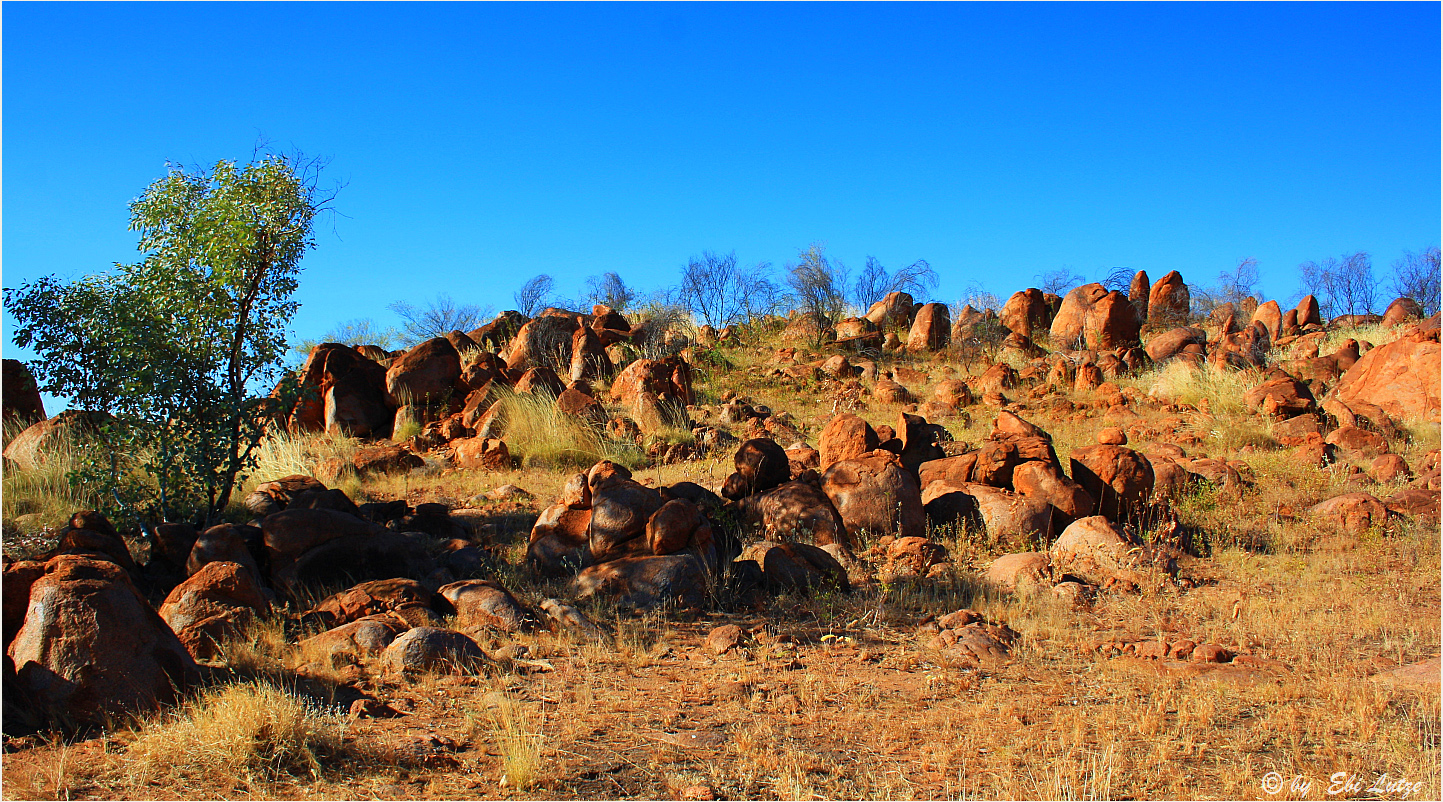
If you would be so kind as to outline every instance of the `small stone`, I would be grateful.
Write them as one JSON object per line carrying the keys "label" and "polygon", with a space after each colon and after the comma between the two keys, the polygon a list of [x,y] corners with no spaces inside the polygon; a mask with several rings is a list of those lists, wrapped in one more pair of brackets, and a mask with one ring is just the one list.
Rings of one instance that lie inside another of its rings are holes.
{"label": "small stone", "polygon": [[493,501],[516,500],[521,500],[533,498],[533,494],[521,487],[511,484],[505,484],[485,494],[485,498]]}
{"label": "small stone", "polygon": [[403,715],[403,713],[376,699],[364,698],[355,700],[349,707],[349,715],[351,719],[364,718],[390,718]]}
{"label": "small stone", "polygon": [[939,618],[937,622],[943,629],[955,629],[963,627],[975,622],[984,620],[982,615],[971,609],[964,609],[950,613]]}
{"label": "small stone", "polygon": [[1229,662],[1233,656],[1228,650],[1217,644],[1205,643],[1195,647],[1191,653],[1190,659],[1196,662],[1219,663]]}
{"label": "small stone", "polygon": [[773,697],[772,702],[774,709],[778,712],[789,715],[794,715],[800,713],[802,709],[801,703],[797,696],[791,693],[784,693]]}
{"label": "small stone", "polygon": [[1090,603],[1093,590],[1091,586],[1073,581],[1063,581],[1052,588],[1051,592],[1054,597],[1070,606],[1074,610],[1084,608]]}
{"label": "small stone", "polygon": [[524,644],[508,643],[496,649],[492,654],[493,659],[499,660],[510,661],[526,660],[531,657],[529,647]]}
{"label": "small stone", "polygon": [[1133,653],[1137,658],[1152,659],[1161,659],[1167,656],[1167,648],[1165,643],[1154,641],[1139,642],[1135,645]]}
{"label": "small stone", "polygon": [[1096,439],[1099,444],[1108,445],[1125,445],[1129,442],[1126,434],[1120,427],[1107,427],[1098,432]]}
{"label": "small stone", "polygon": [[744,633],[740,626],[733,624],[726,624],[714,628],[708,635],[705,641],[705,647],[711,654],[719,656],[737,647],[743,639]]}
{"label": "small stone", "polygon": [[1185,639],[1170,643],[1168,650],[1168,657],[1176,659],[1188,659],[1196,646],[1195,642]]}
{"label": "small stone", "polygon": [[712,694],[715,699],[722,700],[730,700],[747,699],[752,689],[746,684],[741,682],[730,681],[721,683],[713,689]]}

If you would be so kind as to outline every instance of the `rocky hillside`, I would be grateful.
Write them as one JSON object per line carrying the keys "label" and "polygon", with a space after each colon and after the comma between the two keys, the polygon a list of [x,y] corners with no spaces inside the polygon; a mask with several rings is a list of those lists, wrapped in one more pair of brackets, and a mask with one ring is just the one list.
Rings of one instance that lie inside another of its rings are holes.
{"label": "rocky hillside", "polygon": [[[1326,777],[1344,765],[1418,783],[1418,795],[1438,794],[1440,321],[1400,298],[1381,316],[1321,320],[1317,300],[1223,306],[1192,320],[1188,287],[1175,270],[1154,283],[1139,272],[1127,294],[1090,283],[1060,296],[1026,288],[997,310],[953,309],[893,292],[862,316],[830,321],[801,314],[718,330],[635,322],[608,307],[504,315],[394,353],[367,344],[315,346],[300,372],[301,398],[273,412],[274,451],[296,447],[291,473],[255,476],[230,522],[202,530],[182,522],[123,532],[94,510],[51,522],[6,500],[4,591],[6,780],[30,792],[92,797],[188,794],[591,797],[1012,796],[1256,796],[1267,772]],[[158,742],[195,736],[228,689],[256,685],[302,701],[315,738],[296,742],[310,762],[251,755],[220,775],[205,756],[155,758]],[[4,445],[6,474],[41,472],[63,438],[83,438],[91,417],[71,412],[47,419],[24,365],[6,359],[4,416],[30,424]],[[81,750],[85,767],[46,787],[60,749]]]}

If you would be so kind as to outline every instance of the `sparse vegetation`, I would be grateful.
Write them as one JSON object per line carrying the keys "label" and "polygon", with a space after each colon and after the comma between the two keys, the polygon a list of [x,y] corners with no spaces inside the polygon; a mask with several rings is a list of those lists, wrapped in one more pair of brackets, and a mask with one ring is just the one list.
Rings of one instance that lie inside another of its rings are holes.
{"label": "sparse vegetation", "polygon": [[1358,252],[1338,258],[1329,257],[1317,262],[1309,261],[1298,266],[1302,292],[1313,295],[1318,299],[1322,316],[1326,319],[1341,315],[1359,315],[1379,312],[1378,282],[1374,279],[1370,256],[1364,252]]}
{"label": "sparse vegetation", "polygon": [[501,406],[498,415],[504,422],[505,439],[512,452],[519,457],[524,467],[545,467],[559,469],[567,467],[588,467],[598,461],[607,460],[630,466],[639,465],[644,456],[634,444],[610,438],[599,426],[585,420],[561,413],[556,407],[555,399],[542,391],[532,394],[505,393],[497,403]]}
{"label": "sparse vegetation", "polygon": [[1240,260],[1233,269],[1221,271],[1212,285],[1189,285],[1192,314],[1202,318],[1209,314],[1215,307],[1230,303],[1241,306],[1248,299],[1260,301],[1256,288],[1260,280],[1259,264],[1257,258],[1247,257]]}
{"label": "sparse vegetation", "polygon": [[702,324],[720,327],[737,323],[749,324],[761,316],[775,313],[781,304],[780,290],[770,276],[771,265],[761,262],[749,270],[738,266],[735,251],[722,256],[704,250],[700,257],[693,257],[683,268],[677,294],[679,300]]}
{"label": "sparse vegetation", "polygon": [[408,347],[429,339],[443,336],[455,330],[468,331],[479,327],[491,312],[491,308],[472,304],[459,303],[444,293],[420,305],[402,301],[393,302],[388,308],[402,319],[402,327],[397,337],[400,343]]}
{"label": "sparse vegetation", "polygon": [[499,785],[525,792],[535,785],[543,768],[542,753],[544,738],[539,725],[533,718],[539,717],[539,713],[534,713],[503,689],[482,697],[489,709],[467,713],[471,720],[471,733],[474,740],[492,740],[500,754],[502,774]]}
{"label": "sparse vegetation", "polygon": [[891,292],[906,292],[916,297],[921,297],[937,287],[938,273],[924,260],[919,260],[890,274],[876,257],[868,256],[864,267],[855,280],[852,291],[851,301],[856,311],[866,312],[871,305],[879,301]]}
{"label": "sparse vegetation", "polygon": [[549,274],[539,274],[526,282],[512,295],[518,311],[528,317],[532,317],[547,306],[554,286],[554,280]]}
{"label": "sparse vegetation", "polygon": [[845,312],[847,304],[847,272],[846,267],[826,256],[824,244],[814,243],[799,254],[798,261],[789,268],[786,281],[799,311],[812,319],[818,331],[817,344],[821,342],[821,332],[838,321]]}
{"label": "sparse vegetation", "polygon": [[[332,659],[321,645],[300,643],[320,626],[299,614],[344,585],[306,587],[288,604],[222,641],[209,688],[177,708],[114,733],[101,750],[63,739],[6,755],[6,794],[32,797],[181,796],[469,798],[495,793],[519,798],[680,797],[705,791],[723,798],[1114,798],[1258,796],[1266,772],[1326,777],[1337,764],[1367,765],[1424,783],[1418,797],[1438,793],[1439,691],[1377,680],[1384,670],[1439,653],[1437,530],[1404,520],[1350,538],[1314,524],[1306,508],[1356,486],[1347,468],[1301,466],[1272,438],[1273,425],[1241,400],[1264,374],[1176,362],[1113,381],[1135,397],[1135,449],[1191,436],[1209,456],[1248,462],[1257,483],[1235,495],[1201,483],[1168,511],[1189,534],[1199,556],[1179,556],[1178,582],[1103,593],[1079,607],[1047,593],[1004,593],[979,576],[1004,551],[974,524],[928,526],[928,539],[945,547],[952,563],[925,578],[880,573],[886,542],[869,532],[853,543],[852,592],[781,593],[755,606],[726,585],[713,588],[702,613],[665,609],[635,615],[602,598],[577,603],[605,635],[470,629],[499,670],[487,676],[392,674],[370,657]],[[344,479],[341,488],[356,502],[398,499],[473,508],[491,555],[485,573],[530,606],[569,595],[566,580],[542,578],[523,566],[532,522],[558,496],[567,475],[605,458],[632,467],[641,483],[657,488],[685,480],[716,488],[733,469],[731,450],[671,465],[656,464],[636,442],[614,440],[601,425],[557,413],[553,397],[503,394],[497,420],[519,469],[494,473],[452,468],[433,452],[422,469]],[[842,382],[776,369],[777,325],[757,323],[743,341],[690,350],[696,395],[710,407],[728,391],[783,413],[812,444],[831,415],[851,408],[874,425],[895,425],[898,407],[844,394]],[[1020,636],[1007,661],[978,667],[930,649],[916,627],[925,617],[964,608],[1008,625]],[[1267,670],[1207,673],[1191,663],[1102,657],[1098,641],[1198,637],[1278,665]],[[352,459],[358,440],[273,431],[258,449],[253,481],[315,471],[326,458]],[[1065,413],[1024,412],[1047,430],[1061,459],[1095,439],[1108,414],[1088,392],[1051,392]],[[991,361],[878,352],[877,362],[923,399],[945,378],[975,378]],[[1414,466],[1441,440],[1436,423],[1403,419],[1393,448]],[[955,440],[974,448],[988,436],[996,410],[976,404],[942,421]],[[1350,337],[1382,345],[1397,332],[1367,325],[1330,332],[1320,348],[1325,354]],[[702,645],[710,629],[725,622],[742,627],[738,648],[718,656]],[[690,428],[662,426],[642,441],[648,446],[696,441]],[[341,718],[358,694],[394,713]],[[724,424],[700,406],[692,418],[745,438],[747,423]],[[505,483],[523,486],[533,497],[491,501],[484,494]],[[6,472],[6,522],[26,495]],[[1150,518],[1134,528],[1151,539],[1161,522]],[[750,535],[723,511],[716,525]],[[1006,396],[1030,405],[1026,388],[1007,388]],[[1163,415],[1182,423],[1148,433]],[[403,423],[393,441],[422,432]],[[657,310],[659,331],[677,323]],[[607,416],[633,414],[608,403]]]}
{"label": "sparse vegetation", "polygon": [[264,793],[281,779],[320,779],[324,761],[340,753],[343,726],[340,718],[270,684],[246,682],[221,686],[182,706],[179,710],[144,724],[126,751],[130,782],[142,784],[157,782],[170,787],[206,787]]}
{"label": "sparse vegetation", "polygon": [[1440,249],[1435,246],[1424,249],[1421,253],[1407,252],[1393,263],[1393,275],[1390,282],[1390,289],[1396,296],[1408,298],[1418,303],[1427,317],[1440,312],[1440,302],[1443,298],[1443,287],[1439,287],[1443,279],[1443,267],[1440,263]]}

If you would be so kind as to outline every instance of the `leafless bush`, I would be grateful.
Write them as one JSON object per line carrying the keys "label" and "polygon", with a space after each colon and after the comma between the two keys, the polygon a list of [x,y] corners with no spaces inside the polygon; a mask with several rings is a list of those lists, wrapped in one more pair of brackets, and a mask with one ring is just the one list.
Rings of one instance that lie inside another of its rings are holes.
{"label": "leafless bush", "polygon": [[813,244],[799,254],[799,262],[790,268],[787,281],[797,307],[810,316],[818,323],[819,330],[835,324],[844,314],[846,307],[846,296],[847,272],[845,266],[828,258],[824,252],[824,244]]}
{"label": "leafless bush", "polygon": [[907,292],[919,301],[924,299],[927,293],[936,288],[939,274],[924,260],[919,260],[890,274],[875,257],[868,256],[866,265],[854,283],[852,301],[859,310],[866,310],[892,292]]}
{"label": "leafless bush", "polygon": [[1422,306],[1426,317],[1440,312],[1440,249],[1436,246],[1425,249],[1422,253],[1405,252],[1404,256],[1394,262],[1390,289],[1396,296],[1410,298]]}
{"label": "leafless bush", "polygon": [[469,304],[458,304],[446,293],[420,306],[400,301],[390,304],[388,308],[404,320],[398,336],[403,344],[411,345],[446,334],[455,330],[468,331],[482,324],[492,308]]}
{"label": "leafless bush", "polygon": [[399,343],[399,334],[393,329],[381,329],[372,319],[364,318],[340,323],[318,339],[307,339],[301,340],[292,346],[294,350],[304,355],[309,353],[316,346],[322,343],[331,342],[349,345],[373,345],[389,350]]}
{"label": "leafless bush", "polygon": [[1085,278],[1066,267],[1055,269],[1038,274],[1034,276],[1038,283],[1038,288],[1044,292],[1059,295],[1064,295],[1071,289],[1085,283]]}
{"label": "leafless bush", "polygon": [[532,317],[547,306],[554,284],[553,278],[547,274],[539,274],[528,281],[513,295],[513,299],[517,306],[517,310],[527,317]]}
{"label": "leafless bush", "polygon": [[1194,284],[1189,286],[1191,313],[1196,316],[1206,316],[1215,308],[1226,303],[1241,305],[1244,300],[1251,297],[1261,302],[1261,297],[1256,293],[1255,288],[1260,278],[1258,262],[1255,258],[1248,257],[1240,260],[1236,267],[1219,272],[1215,285]]}
{"label": "leafless bush", "polygon": [[738,266],[735,251],[721,256],[705,250],[700,257],[693,257],[682,270],[682,281],[676,292],[676,302],[688,309],[703,323],[719,328],[736,323],[752,323],[758,316],[775,313],[781,307],[780,290],[771,277],[771,264],[761,262],[749,270]]}
{"label": "leafless bush", "polygon": [[586,305],[605,305],[619,312],[624,311],[637,297],[637,292],[626,285],[617,272],[610,271],[598,276],[592,276],[587,279],[587,292],[584,299]]}
{"label": "leafless bush", "polygon": [[972,281],[966,286],[964,296],[949,308],[951,320],[955,321],[959,319],[961,311],[968,305],[979,311],[994,310],[1000,310],[1003,304],[1000,298],[995,294],[988,291],[978,282]]}
{"label": "leafless bush", "polygon": [[1130,289],[1131,281],[1136,271],[1126,267],[1119,266],[1111,268],[1096,281],[1109,291],[1119,291],[1125,293]]}
{"label": "leafless bush", "polygon": [[1378,284],[1373,275],[1370,257],[1363,251],[1339,258],[1328,257],[1320,262],[1307,262],[1299,265],[1300,283],[1304,292],[1312,294],[1317,298],[1323,317],[1327,319],[1341,315],[1372,314],[1378,309]]}

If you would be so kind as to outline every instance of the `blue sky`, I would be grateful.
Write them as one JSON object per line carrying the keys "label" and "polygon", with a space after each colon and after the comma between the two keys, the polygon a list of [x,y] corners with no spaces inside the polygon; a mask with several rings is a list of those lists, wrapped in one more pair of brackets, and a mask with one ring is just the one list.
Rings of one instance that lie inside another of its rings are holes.
{"label": "blue sky", "polygon": [[1299,262],[1365,250],[1381,275],[1402,252],[1438,244],[1440,213],[1440,7],[1437,3],[1129,4],[348,4],[10,3],[3,5],[3,284],[8,288],[47,273],[76,277],[137,256],[125,206],[173,160],[191,164],[248,156],[259,137],[329,159],[328,177],[344,181],[333,232],[328,224],[305,262],[295,332],[311,338],[350,318],[396,322],[386,305],[447,292],[459,301],[509,308],[513,291],[533,274],[552,273],[561,292],[576,294],[587,276],[613,270],[642,290],[673,282],[685,260],[707,248],[781,266],[814,240],[853,268],[873,254],[890,268],[924,257],[942,274],[937,300],[956,301],[973,281],[1003,297],[1057,266],[1094,276],[1116,265],[1207,282],[1245,256],[1258,258],[1267,297],[1293,296]]}

